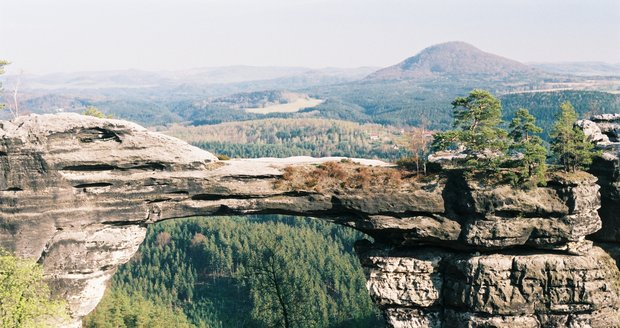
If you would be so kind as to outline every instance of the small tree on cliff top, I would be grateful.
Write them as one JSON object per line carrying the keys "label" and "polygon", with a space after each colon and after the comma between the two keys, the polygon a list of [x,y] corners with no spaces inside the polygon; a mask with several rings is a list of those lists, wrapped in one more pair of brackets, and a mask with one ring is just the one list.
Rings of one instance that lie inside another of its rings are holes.
{"label": "small tree on cliff top", "polygon": [[517,112],[509,127],[510,129],[509,136],[512,140],[512,144],[509,146],[510,151],[521,156],[519,162],[521,170],[520,174],[522,178],[527,178],[534,186],[545,182],[547,150],[543,145],[542,139],[536,135],[542,132],[541,128],[537,126],[535,118],[531,115],[527,109],[521,108]]}
{"label": "small tree on cliff top", "polygon": [[593,145],[588,141],[583,131],[574,125],[577,118],[577,114],[574,108],[570,102],[563,102],[560,107],[561,111],[557,118],[551,134],[552,139],[551,144],[551,148],[555,162],[561,165],[566,172],[571,171],[575,171],[579,168],[585,168],[591,164],[593,157],[597,154],[593,149]]}
{"label": "small tree on cliff top", "polygon": [[[20,110],[19,106],[20,102],[18,100],[19,91],[21,83],[21,73],[16,79],[13,84],[10,97],[12,102],[7,103],[8,105],[0,103],[0,109],[8,108],[13,118],[18,118]],[[0,75],[5,74],[4,67],[10,63],[4,60],[0,60]],[[2,87],[0,83],[0,94],[4,94]]]}
{"label": "small tree on cliff top", "polygon": [[433,143],[433,149],[440,150],[463,147],[468,156],[467,166],[491,168],[497,164],[506,150],[508,142],[506,132],[499,127],[502,122],[501,117],[501,102],[487,91],[477,89],[470,92],[467,97],[458,97],[452,102],[454,119],[454,130],[436,134]]}
{"label": "small tree on cliff top", "polygon": [[423,120],[422,124],[418,127],[413,128],[410,133],[407,134],[404,140],[406,148],[411,151],[412,157],[402,158],[396,162],[401,167],[415,170],[418,175],[422,173],[426,175],[427,171],[427,162],[430,151],[430,147],[431,139],[429,138],[428,131],[426,128],[426,120]]}

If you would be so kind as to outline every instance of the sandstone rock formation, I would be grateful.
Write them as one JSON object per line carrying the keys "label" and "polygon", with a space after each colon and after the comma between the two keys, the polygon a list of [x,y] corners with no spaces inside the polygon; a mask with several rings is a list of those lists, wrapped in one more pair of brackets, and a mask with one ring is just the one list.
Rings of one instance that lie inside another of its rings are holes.
{"label": "sandstone rock formation", "polygon": [[[146,225],[163,220],[198,215],[282,213],[317,217],[359,229],[376,239],[375,245],[362,242],[357,247],[367,275],[369,291],[391,327],[557,327],[604,327],[620,322],[618,268],[599,247],[592,247],[585,237],[600,229],[598,186],[594,177],[588,174],[554,177],[546,187],[528,190],[489,186],[467,179],[458,171],[445,172],[422,180],[402,179],[397,183],[376,183],[364,188],[349,187],[299,188],[286,183],[288,167],[310,168],[314,164],[335,160],[303,158],[218,161],[213,155],[176,139],[148,131],[134,124],[117,120],[105,120],[72,114],[21,117],[12,122],[0,122],[0,246],[41,262],[56,294],[68,299],[75,327],[81,318],[95,307],[103,294],[106,284],[119,265],[129,260],[145,237]],[[385,166],[383,162],[362,160],[360,165]],[[381,168],[386,177],[396,168]]]}
{"label": "sandstone rock formation", "polygon": [[589,171],[598,178],[598,183],[601,187],[601,207],[599,214],[602,220],[602,228],[590,238],[596,241],[615,257],[620,265],[620,114],[603,114],[594,116],[589,120],[585,120],[578,122],[578,126],[590,126],[591,128],[583,130],[589,139],[596,143],[598,149],[602,151],[602,155],[595,159]]}
{"label": "sandstone rock formation", "polygon": [[613,262],[602,249],[595,247],[585,256],[568,256],[564,254],[521,251],[505,251],[500,253],[488,254],[455,252],[426,246],[413,249],[391,249],[358,243],[357,249],[369,276],[368,287],[372,297],[385,312],[389,325],[393,327],[603,327],[611,327],[618,322],[618,303],[617,286],[619,277]]}

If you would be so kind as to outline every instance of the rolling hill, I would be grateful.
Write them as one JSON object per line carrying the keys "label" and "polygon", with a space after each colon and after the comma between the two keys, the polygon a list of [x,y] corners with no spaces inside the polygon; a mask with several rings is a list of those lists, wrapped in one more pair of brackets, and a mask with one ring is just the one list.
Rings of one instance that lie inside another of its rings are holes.
{"label": "rolling hill", "polygon": [[511,78],[543,78],[552,75],[519,62],[493,54],[485,52],[465,42],[453,41],[432,46],[425,49],[419,53],[395,65],[381,69],[369,75],[366,79],[371,81],[386,80],[429,79],[444,77],[458,78],[475,77],[481,79],[489,79],[493,80]]}

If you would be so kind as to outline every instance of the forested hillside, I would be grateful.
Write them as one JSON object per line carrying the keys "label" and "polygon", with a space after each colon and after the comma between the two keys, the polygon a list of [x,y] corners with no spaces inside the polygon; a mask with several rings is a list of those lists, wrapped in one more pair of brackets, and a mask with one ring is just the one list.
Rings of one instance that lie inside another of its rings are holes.
{"label": "forested hillside", "polygon": [[360,124],[352,122],[334,120],[314,119],[265,119],[249,121],[224,123],[216,125],[189,127],[178,125],[173,126],[165,132],[209,151],[233,157],[284,157],[304,155],[317,157],[334,156],[381,158],[396,160],[408,154],[403,145],[407,143],[407,130],[375,124]]}
{"label": "forested hillside", "polygon": [[[85,327],[151,327],[148,323],[157,321],[157,327],[263,327],[276,326],[283,318],[281,306],[285,306],[293,327],[382,327],[382,322],[365,289],[365,279],[353,250],[353,243],[365,236],[354,230],[314,219],[276,216],[247,217],[229,217],[178,219],[150,226],[145,242],[131,261],[120,269],[98,308],[84,320]],[[273,280],[266,279],[265,272],[273,274],[282,293],[278,296]],[[277,297],[282,297],[284,302],[279,302]]]}
{"label": "forested hillside", "polygon": [[586,118],[593,114],[612,113],[616,113],[620,112],[620,94],[616,94],[594,91],[583,91],[568,90],[564,91],[520,93],[504,95],[500,98],[503,106],[504,120],[510,122],[519,108],[526,108],[536,118],[537,124],[543,128],[542,137],[547,140],[555,119],[560,112],[560,106],[563,102],[568,101],[573,105],[580,118]]}
{"label": "forested hillside", "polygon": [[588,112],[620,112],[620,94],[596,91],[578,90],[546,91],[547,92],[532,91],[513,93],[505,93],[505,88],[472,80],[457,84],[448,80],[429,81],[425,84],[417,81],[406,80],[343,84],[320,89],[306,90],[311,96],[326,100],[315,107],[304,109],[296,113],[274,113],[263,115],[238,110],[224,109],[212,107],[202,107],[195,104],[186,104],[177,108],[175,113],[194,125],[210,125],[224,122],[243,121],[267,118],[324,118],[365,123],[402,126],[419,126],[425,121],[430,129],[443,130],[450,128],[452,120],[452,110],[451,101],[458,96],[464,96],[473,89],[479,88],[488,90],[497,95],[502,100],[507,120],[521,107],[528,108],[543,126],[548,126],[557,112],[561,102],[570,100],[581,114]]}
{"label": "forested hillside", "polygon": [[[444,130],[451,127],[452,115],[451,99],[426,98],[417,96],[397,98],[396,93],[393,99],[398,99],[399,105],[393,104],[368,115],[359,112],[366,106],[373,106],[363,101],[387,101],[385,97],[359,93],[350,97],[358,99],[359,104],[352,107],[348,104],[328,101],[309,111],[321,116],[327,116],[341,119],[298,118],[278,118],[230,122],[212,125],[191,126],[175,125],[164,131],[168,134],[180,138],[206,150],[231,157],[283,157],[304,155],[313,156],[336,156],[380,158],[393,161],[409,154],[407,147],[410,137],[406,134],[412,129],[405,124],[406,117],[410,117],[414,126],[424,125],[437,130]],[[548,140],[548,134],[562,102],[571,101],[581,118],[591,114],[620,112],[620,94],[591,91],[575,91],[567,90],[551,92],[533,92],[509,94],[499,97],[502,103],[504,122],[510,122],[519,108],[527,108],[543,129],[543,139]],[[386,117],[387,122],[397,125],[362,124],[349,121],[356,118],[362,121],[367,121],[364,117]],[[399,110],[393,110],[394,106],[398,106]]]}

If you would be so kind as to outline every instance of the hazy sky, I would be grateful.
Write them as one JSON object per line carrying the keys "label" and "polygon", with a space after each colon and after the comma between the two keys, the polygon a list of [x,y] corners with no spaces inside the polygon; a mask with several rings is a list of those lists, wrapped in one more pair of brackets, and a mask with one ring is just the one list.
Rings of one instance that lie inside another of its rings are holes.
{"label": "hazy sky", "polygon": [[232,65],[335,67],[386,66],[398,62],[430,45],[453,40],[466,41],[484,50],[522,61],[593,61],[620,62],[620,0],[612,0],[301,0],[0,0],[0,58],[12,61],[11,71],[22,69],[29,73],[137,68],[153,70]]}

